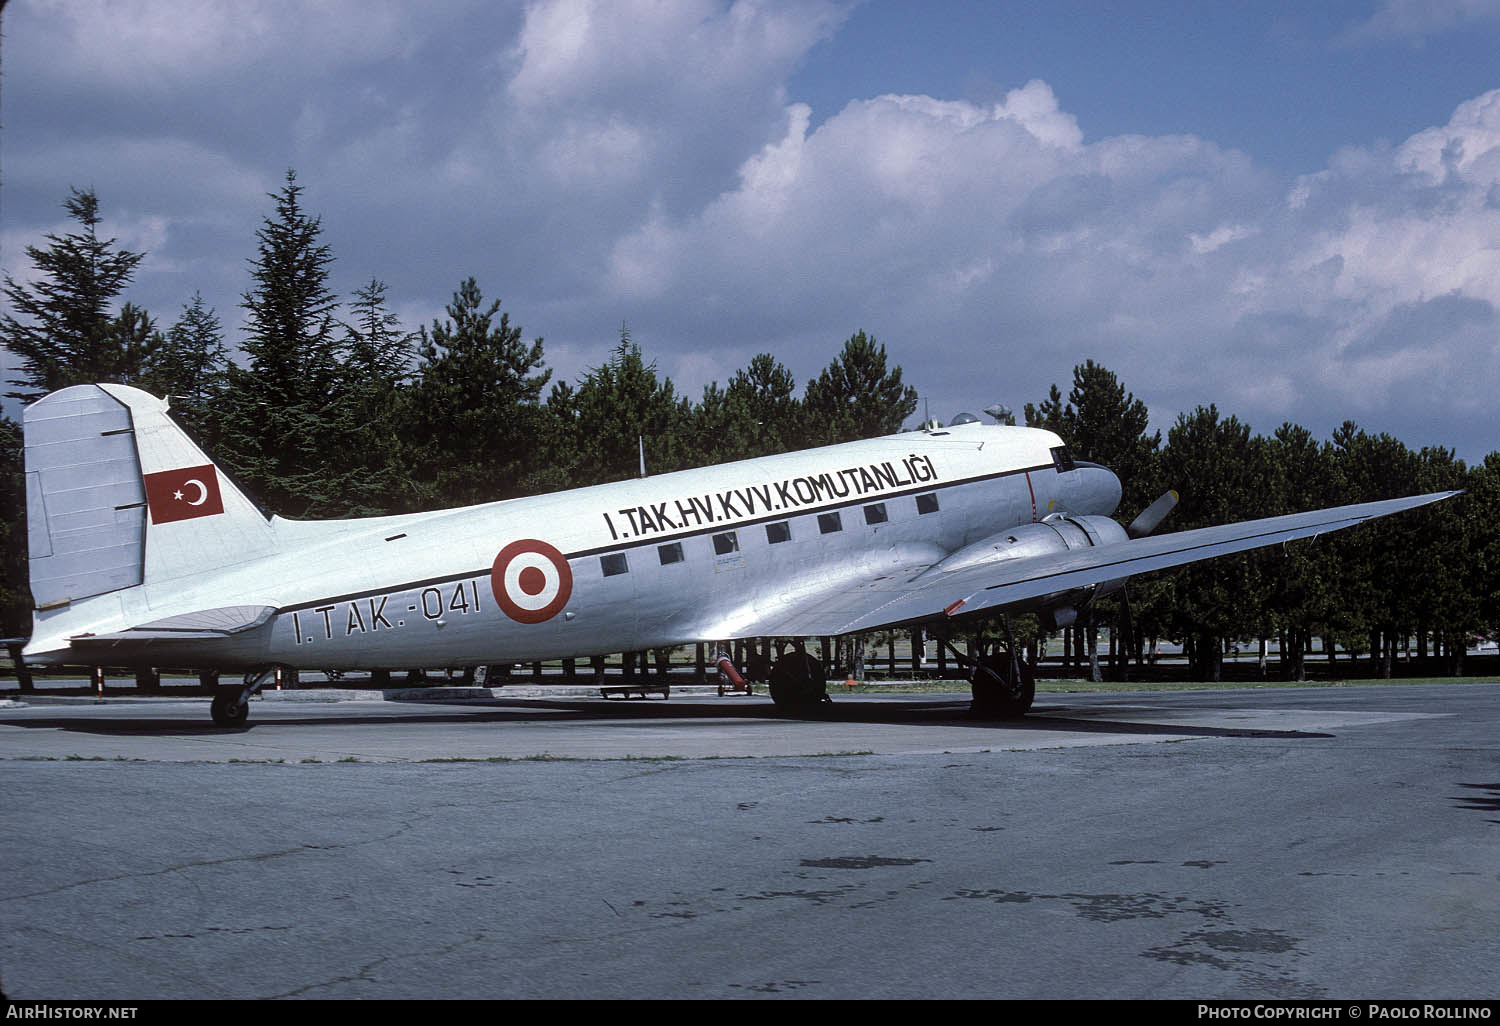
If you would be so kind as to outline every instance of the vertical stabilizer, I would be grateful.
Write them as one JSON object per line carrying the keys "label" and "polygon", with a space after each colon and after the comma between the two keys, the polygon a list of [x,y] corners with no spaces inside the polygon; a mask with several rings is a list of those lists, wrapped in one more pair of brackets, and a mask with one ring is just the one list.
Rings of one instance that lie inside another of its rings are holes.
{"label": "vertical stabilizer", "polygon": [[153,586],[231,566],[269,554],[276,549],[274,531],[264,517],[167,414],[167,402],[127,385],[90,384],[59,390],[28,406],[24,416],[31,589],[38,611],[61,607],[86,598],[140,585]]}

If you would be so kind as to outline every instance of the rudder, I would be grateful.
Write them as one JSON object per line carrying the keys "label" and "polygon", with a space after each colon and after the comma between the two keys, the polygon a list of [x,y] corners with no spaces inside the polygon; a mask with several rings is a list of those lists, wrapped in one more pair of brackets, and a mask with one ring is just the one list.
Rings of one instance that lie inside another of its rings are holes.
{"label": "rudder", "polygon": [[25,466],[30,584],[35,606],[44,610],[144,582],[145,492],[133,441],[130,410],[95,385],[80,385],[54,392],[27,407],[24,413]]}
{"label": "rudder", "polygon": [[24,416],[30,582],[38,612],[121,589],[156,584],[236,564],[271,553],[276,548],[274,532],[264,516],[167,415],[168,403],[131,386],[91,383],[58,390],[27,407]]}

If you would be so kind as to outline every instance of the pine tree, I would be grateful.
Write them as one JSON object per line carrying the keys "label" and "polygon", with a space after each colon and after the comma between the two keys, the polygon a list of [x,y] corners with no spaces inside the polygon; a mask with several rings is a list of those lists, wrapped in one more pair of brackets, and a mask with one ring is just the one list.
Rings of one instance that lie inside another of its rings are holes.
{"label": "pine tree", "polygon": [[172,414],[203,442],[209,442],[209,433],[218,421],[218,407],[224,395],[229,362],[220,322],[215,311],[206,305],[201,295],[196,293],[193,299],[184,305],[182,314],[149,353],[140,385],[154,394],[170,398]]}
{"label": "pine tree", "polygon": [[1028,402],[1024,407],[1025,426],[1050,430],[1061,436],[1068,426],[1064,403],[1058,386],[1054,383],[1050,388],[1048,398],[1040,404],[1034,405]]}
{"label": "pine tree", "polygon": [[56,389],[79,383],[131,381],[138,375],[143,354],[132,346],[145,313],[132,306],[125,320],[110,317],[110,304],[126,288],[144,254],[115,248],[115,238],[101,240],[97,234],[100,221],[98,200],[93,191],[74,188],[63,206],[82,229],[66,235],[47,234],[48,248],[28,246],[26,252],[39,274],[36,281],[24,285],[5,275],[3,293],[12,311],[0,315],[0,344],[20,358],[17,376],[6,383],[20,387],[6,396],[29,402]]}
{"label": "pine tree", "polygon": [[420,490],[427,499],[445,505],[463,505],[512,497],[526,490],[524,480],[536,459],[540,396],[552,373],[544,367],[542,338],[525,344],[520,326],[512,326],[498,299],[486,306],[476,279],[470,277],[461,284],[447,308],[447,320],[437,320],[420,334],[420,362],[410,394],[407,429],[425,454],[419,465]]}
{"label": "pine tree", "polygon": [[810,444],[829,444],[893,433],[900,430],[904,421],[917,407],[916,389],[902,385],[902,370],[898,365],[888,372],[886,350],[874,337],[860,331],[848,339],[838,357],[807,386],[804,402],[806,437]]}
{"label": "pine tree", "polygon": [[247,335],[242,347],[249,360],[248,369],[231,365],[222,428],[226,446],[223,459],[272,510],[290,516],[338,515],[345,510],[344,481],[326,466],[328,455],[336,453],[340,403],[344,400],[341,343],[334,314],[338,301],[327,285],[332,256],[329,246],[320,242],[321,220],[304,212],[294,171],[288,171],[282,191],[271,196],[276,206],[275,217],[266,217],[258,233],[258,254],[250,267],[254,285],[243,297]]}
{"label": "pine tree", "polygon": [[723,389],[715,382],[705,387],[703,400],[693,414],[696,463],[716,463],[758,457],[787,451],[800,443],[802,436],[802,405],[796,394],[796,382],[790,371],[770,355],[762,353],[755,356],[748,367],[738,371]]}
{"label": "pine tree", "polygon": [[591,370],[574,391],[567,392],[565,407],[556,389],[557,404],[548,406],[571,418],[573,445],[572,484],[583,485],[628,479],[639,474],[640,455],[643,450],[649,475],[683,469],[694,463],[695,448],[690,441],[691,409],[688,400],[677,396],[671,379],[659,377],[655,362],[648,362],[623,325],[610,362]]}
{"label": "pine tree", "polygon": [[399,381],[411,374],[411,364],[415,356],[414,334],[401,329],[400,318],[388,308],[386,296],[387,284],[374,278],[368,283],[356,289],[350,307],[354,318],[345,324],[347,361],[350,371],[357,379]]}
{"label": "pine tree", "polygon": [[[387,307],[385,282],[375,279],[356,289],[350,307],[352,318],[344,324],[338,405],[333,409],[331,469],[343,482],[344,515],[375,515],[415,508],[421,504],[413,483],[414,447],[404,439],[416,334],[402,329],[399,317]],[[417,424],[410,435],[419,445],[426,441],[423,429]]]}
{"label": "pine tree", "polygon": [[0,636],[15,637],[27,634],[30,627],[31,596],[29,590],[27,555],[28,551],[21,425],[0,414]]}
{"label": "pine tree", "polygon": [[[1263,446],[1251,437],[1250,427],[1232,416],[1222,419],[1216,406],[1210,405],[1180,416],[1168,434],[1168,444],[1163,454],[1164,476],[1178,484],[1181,502],[1173,514],[1173,529],[1182,530],[1244,520],[1260,515],[1267,495],[1271,490],[1269,461]],[[1265,587],[1254,561],[1244,556],[1232,556],[1189,565],[1171,573],[1177,584],[1174,634],[1191,636],[1198,679],[1219,680],[1222,639],[1256,627],[1263,614]]]}
{"label": "pine tree", "polygon": [[1048,399],[1039,405],[1025,404],[1026,426],[1050,429],[1059,435],[1070,447],[1075,458],[1100,463],[1118,474],[1125,490],[1121,508],[1133,515],[1156,497],[1154,465],[1161,438],[1160,432],[1147,433],[1150,417],[1146,405],[1126,390],[1114,373],[1090,360],[1074,367],[1072,388],[1065,403],[1056,384],[1051,387]]}

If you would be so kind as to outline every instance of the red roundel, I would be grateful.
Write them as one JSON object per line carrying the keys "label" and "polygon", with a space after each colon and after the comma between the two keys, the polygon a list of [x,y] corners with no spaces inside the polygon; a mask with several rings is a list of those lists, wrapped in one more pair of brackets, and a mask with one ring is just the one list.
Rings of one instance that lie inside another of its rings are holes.
{"label": "red roundel", "polygon": [[511,542],[499,552],[492,566],[491,581],[494,597],[505,614],[517,622],[529,624],[540,623],[552,618],[563,609],[571,596],[572,576],[568,562],[556,548],[545,542],[533,539],[525,539]]}

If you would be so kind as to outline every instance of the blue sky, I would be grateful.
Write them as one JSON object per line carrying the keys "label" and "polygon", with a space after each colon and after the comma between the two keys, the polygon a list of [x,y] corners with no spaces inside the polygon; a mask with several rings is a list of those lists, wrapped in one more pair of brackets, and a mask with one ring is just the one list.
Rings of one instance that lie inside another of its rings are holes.
{"label": "blue sky", "polygon": [[1045,4],[689,0],[443,4],[14,0],[5,7],[0,268],[19,280],[32,273],[23,247],[67,226],[60,206],[70,184],[97,190],[110,234],[148,255],[128,296],[168,325],[199,290],[236,340],[254,235],[287,168],[295,168],[335,254],[334,287],[343,295],[379,277],[408,328],[430,322],[468,275],[545,346],[557,376],[570,380],[605,359],[621,323],[688,395],[770,351],[806,382],[856,329],[876,335],[939,417],[998,401],[1019,410],[1087,358],[1107,365],[1150,407],[1157,426],[1210,401],[1265,433],[1292,419],[1325,438],[1345,419],[1474,460],[1498,447],[1491,401],[1500,378],[1500,0],[1380,0],[1310,4],[1061,3]]}
{"label": "blue sky", "polygon": [[1181,0],[1012,4],[966,0],[931,5],[874,0],[856,7],[833,37],[817,45],[788,85],[791,96],[809,103],[819,118],[834,113],[850,99],[894,91],[989,102],[1034,77],[1049,82],[1063,106],[1077,117],[1085,135],[1190,133],[1248,153],[1287,176],[1319,169],[1338,146],[1402,138],[1446,120],[1458,103],[1495,87],[1500,79],[1500,4],[1414,3],[1385,5],[1345,0],[1186,3]]}

